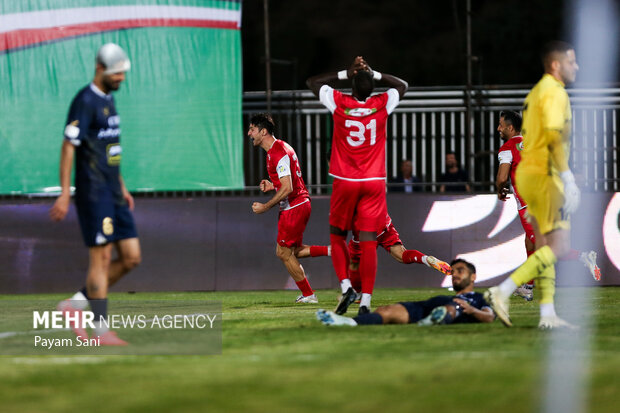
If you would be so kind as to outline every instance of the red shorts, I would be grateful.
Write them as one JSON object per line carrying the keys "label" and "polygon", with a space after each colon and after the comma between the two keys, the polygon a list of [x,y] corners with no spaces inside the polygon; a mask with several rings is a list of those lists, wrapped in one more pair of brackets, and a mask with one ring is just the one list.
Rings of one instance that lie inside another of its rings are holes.
{"label": "red shorts", "polygon": [[350,181],[339,179],[334,179],[333,186],[333,190],[330,201],[330,214],[329,221],[330,225],[343,230],[352,230],[354,227],[360,231],[371,232],[379,232],[384,227],[387,210],[385,191],[386,185],[384,180],[357,181]]}
{"label": "red shorts", "polygon": [[291,209],[280,211],[278,221],[278,228],[277,243],[281,246],[290,248],[294,247],[301,246],[303,241],[303,234],[309,219],[311,212],[311,205],[310,200]]}
{"label": "red shorts", "polygon": [[531,224],[526,220],[527,207],[526,207],[519,210],[518,211],[520,218],[522,226],[526,234],[526,238],[530,240],[535,244],[535,236],[533,228]]}
{"label": "red shorts", "polygon": [[[402,242],[396,229],[391,222],[390,225],[381,233],[377,236],[378,245],[384,248],[390,254],[392,246],[402,244]],[[359,232],[354,230],[353,236],[349,243],[349,250],[350,260],[353,262],[359,262],[361,254],[361,248],[359,242]]]}

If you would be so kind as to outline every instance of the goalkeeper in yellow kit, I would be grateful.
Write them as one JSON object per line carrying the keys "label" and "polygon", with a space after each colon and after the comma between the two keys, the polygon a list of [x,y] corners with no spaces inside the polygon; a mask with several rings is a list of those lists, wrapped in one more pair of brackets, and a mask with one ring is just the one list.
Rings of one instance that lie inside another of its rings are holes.
{"label": "goalkeeper in yellow kit", "polygon": [[574,81],[578,70],[574,48],[566,42],[554,41],[545,45],[541,55],[545,71],[543,76],[526,97],[523,110],[523,125],[522,129],[524,148],[521,161],[516,172],[516,179],[520,194],[528,205],[528,220],[532,223],[536,238],[536,251],[508,278],[498,286],[491,288],[485,292],[485,298],[502,322],[509,328],[512,324],[508,311],[509,296],[519,286],[534,278],[541,295],[539,328],[546,329],[561,327],[574,327],[556,315],[554,307],[555,283],[555,262],[570,250],[570,227],[569,216],[576,211],[580,201],[580,193],[568,165],[571,122],[572,117],[569,97],[563,85]]}

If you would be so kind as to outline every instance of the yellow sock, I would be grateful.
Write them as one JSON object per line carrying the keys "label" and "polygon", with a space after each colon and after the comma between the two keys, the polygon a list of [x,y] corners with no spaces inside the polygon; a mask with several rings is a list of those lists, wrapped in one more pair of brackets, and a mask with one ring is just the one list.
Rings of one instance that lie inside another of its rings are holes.
{"label": "yellow sock", "polygon": [[540,304],[554,304],[555,286],[555,281],[556,275],[554,266],[549,266],[535,281],[536,287],[538,288],[541,294]]}
{"label": "yellow sock", "polygon": [[[539,249],[527,259],[525,263],[520,266],[510,277],[514,282],[518,286],[528,282],[533,279],[540,277],[545,271],[549,267],[553,268],[553,266],[557,260],[555,255],[549,246],[544,246]],[[555,273],[554,271],[553,279],[555,279]]]}

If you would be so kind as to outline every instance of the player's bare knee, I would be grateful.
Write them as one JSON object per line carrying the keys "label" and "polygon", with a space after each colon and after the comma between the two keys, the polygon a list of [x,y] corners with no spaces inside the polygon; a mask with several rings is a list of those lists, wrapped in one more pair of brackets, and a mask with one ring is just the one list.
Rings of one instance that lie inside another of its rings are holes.
{"label": "player's bare knee", "polygon": [[283,261],[285,261],[289,259],[293,254],[293,250],[290,248],[284,247],[278,244],[276,250],[276,256]]}
{"label": "player's bare knee", "polygon": [[135,268],[139,265],[140,265],[142,258],[140,254],[131,254],[133,255],[126,256],[122,258],[122,264],[125,269],[130,270],[134,269]]}

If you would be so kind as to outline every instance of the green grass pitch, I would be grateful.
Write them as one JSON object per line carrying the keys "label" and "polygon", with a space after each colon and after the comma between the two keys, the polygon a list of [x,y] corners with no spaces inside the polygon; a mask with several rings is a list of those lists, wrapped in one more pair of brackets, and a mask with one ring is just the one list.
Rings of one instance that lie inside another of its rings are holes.
{"label": "green grass pitch", "polygon": [[[550,332],[537,331],[538,305],[513,297],[510,310],[516,327],[509,329],[500,324],[418,327],[414,325],[327,328],[316,321],[314,314],[318,308],[332,309],[336,302],[337,291],[317,291],[319,305],[293,304],[297,292],[287,291],[111,294],[110,300],[183,299],[219,300],[223,303],[223,349],[221,355],[199,356],[0,356],[0,412],[21,412],[242,412],[534,412],[539,411],[544,394],[545,361]],[[617,412],[620,400],[620,322],[620,288],[596,288],[593,294],[593,333],[586,402],[591,412]],[[401,301],[419,300],[447,292],[437,289],[377,289],[373,299],[374,306]],[[0,300],[61,299],[67,295],[23,296],[0,296]],[[560,315],[572,312],[571,306],[557,307]],[[559,289],[559,294],[577,293],[571,289]],[[354,315],[357,306],[353,304],[348,315]]]}

